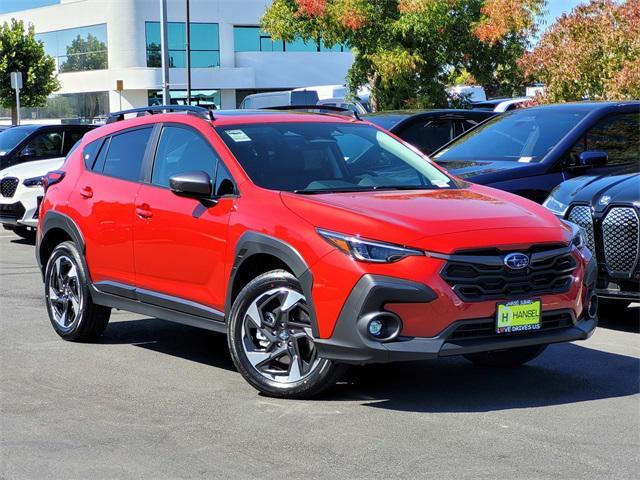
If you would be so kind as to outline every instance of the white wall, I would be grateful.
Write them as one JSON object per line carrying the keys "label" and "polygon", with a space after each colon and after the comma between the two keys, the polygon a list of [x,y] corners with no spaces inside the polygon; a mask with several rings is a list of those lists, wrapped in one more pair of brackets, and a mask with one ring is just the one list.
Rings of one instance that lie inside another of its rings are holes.
{"label": "white wall", "polygon": [[[60,0],[62,4],[0,15],[0,23],[14,17],[34,24],[37,33],[104,23],[107,27],[109,70],[66,73],[58,75],[62,88],[58,93],[110,91],[110,107],[119,106],[119,96],[115,90],[116,80],[123,80],[127,107],[147,105],[147,95],[140,92],[161,88],[161,69],[146,68],[145,22],[160,20],[160,0]],[[346,74],[352,62],[351,53],[305,52],[234,52],[233,25],[257,25],[271,0],[190,0],[191,21],[219,23],[220,58],[221,68],[192,69],[192,89],[222,89],[222,108],[235,108],[235,89],[287,88],[311,85],[344,83]],[[184,0],[168,0],[168,21],[185,21]],[[186,89],[186,69],[170,69],[170,84],[173,89]]]}

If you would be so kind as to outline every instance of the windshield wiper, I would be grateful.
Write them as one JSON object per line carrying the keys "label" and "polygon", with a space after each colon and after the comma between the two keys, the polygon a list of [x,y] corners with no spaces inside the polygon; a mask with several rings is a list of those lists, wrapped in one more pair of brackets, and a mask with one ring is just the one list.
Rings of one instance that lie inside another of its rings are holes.
{"label": "windshield wiper", "polygon": [[356,187],[351,187],[327,189],[306,189],[294,190],[293,193],[309,195],[314,194],[346,193],[355,192],[387,191],[398,190],[431,190],[440,188],[440,187],[421,185],[423,186],[395,185],[380,185],[378,186]]}

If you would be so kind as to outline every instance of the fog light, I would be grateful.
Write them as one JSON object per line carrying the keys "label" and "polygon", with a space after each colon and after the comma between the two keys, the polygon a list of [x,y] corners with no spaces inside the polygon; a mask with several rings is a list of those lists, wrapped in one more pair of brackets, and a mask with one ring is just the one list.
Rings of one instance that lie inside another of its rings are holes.
{"label": "fog light", "polygon": [[380,320],[374,319],[369,322],[368,326],[368,330],[369,332],[372,336],[377,337],[381,335],[383,330],[384,325],[383,324]]}

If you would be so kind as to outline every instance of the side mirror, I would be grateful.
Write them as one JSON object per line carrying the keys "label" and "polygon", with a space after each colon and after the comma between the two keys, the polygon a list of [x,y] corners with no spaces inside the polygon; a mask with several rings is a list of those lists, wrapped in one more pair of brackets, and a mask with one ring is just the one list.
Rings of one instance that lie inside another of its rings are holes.
{"label": "side mirror", "polygon": [[579,166],[588,167],[597,167],[606,165],[608,158],[608,154],[603,151],[597,151],[585,151],[579,154],[578,161],[579,159]]}
{"label": "side mirror", "polygon": [[212,182],[210,176],[206,173],[202,171],[192,171],[171,176],[169,180],[170,188],[173,193],[180,196],[198,199],[211,199],[212,193]]}

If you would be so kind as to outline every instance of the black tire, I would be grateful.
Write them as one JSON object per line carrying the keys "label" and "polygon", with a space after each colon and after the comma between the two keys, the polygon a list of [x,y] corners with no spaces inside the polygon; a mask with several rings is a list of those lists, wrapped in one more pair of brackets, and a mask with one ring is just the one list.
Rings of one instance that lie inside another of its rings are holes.
{"label": "black tire", "polygon": [[607,320],[616,320],[619,316],[624,314],[624,312],[630,303],[628,300],[606,299],[604,298],[598,298],[598,317]]}
{"label": "black tire", "polygon": [[536,346],[521,347],[510,349],[485,352],[464,355],[465,358],[476,365],[488,367],[495,367],[510,368],[522,365],[536,358],[546,349],[547,345],[534,345]]}
{"label": "black tire", "polygon": [[[110,318],[111,308],[94,304],[90,295],[88,276],[80,253],[73,242],[69,241],[60,244],[55,248],[48,260],[45,272],[45,293],[47,309],[51,323],[57,334],[65,340],[82,342],[94,340],[102,334],[106,327]],[[57,296],[56,291],[61,292],[59,286],[51,284],[57,281],[51,275],[55,274],[54,269],[58,269],[63,260],[68,269],[72,265],[76,268],[77,276],[77,281],[70,281],[68,285],[70,290],[75,290],[79,293],[78,312],[74,312],[69,302],[63,308],[64,302],[52,300]],[[60,317],[59,312],[65,309],[73,312],[73,319],[65,327],[55,320]],[[60,258],[60,263],[56,263]]]}
{"label": "black tire", "polygon": [[232,358],[237,369],[248,383],[265,395],[280,398],[298,399],[313,397],[336,383],[346,370],[346,366],[327,359],[319,359],[314,369],[300,380],[285,383],[272,380],[260,373],[249,360],[243,344],[243,326],[249,307],[268,292],[281,287],[285,287],[304,296],[299,282],[292,274],[283,270],[275,270],[260,275],[247,284],[240,292],[233,303],[227,324],[228,336],[228,343]]}
{"label": "black tire", "polygon": [[35,242],[36,236],[36,230],[25,227],[17,227],[13,229],[13,232],[20,237],[31,242]]}

